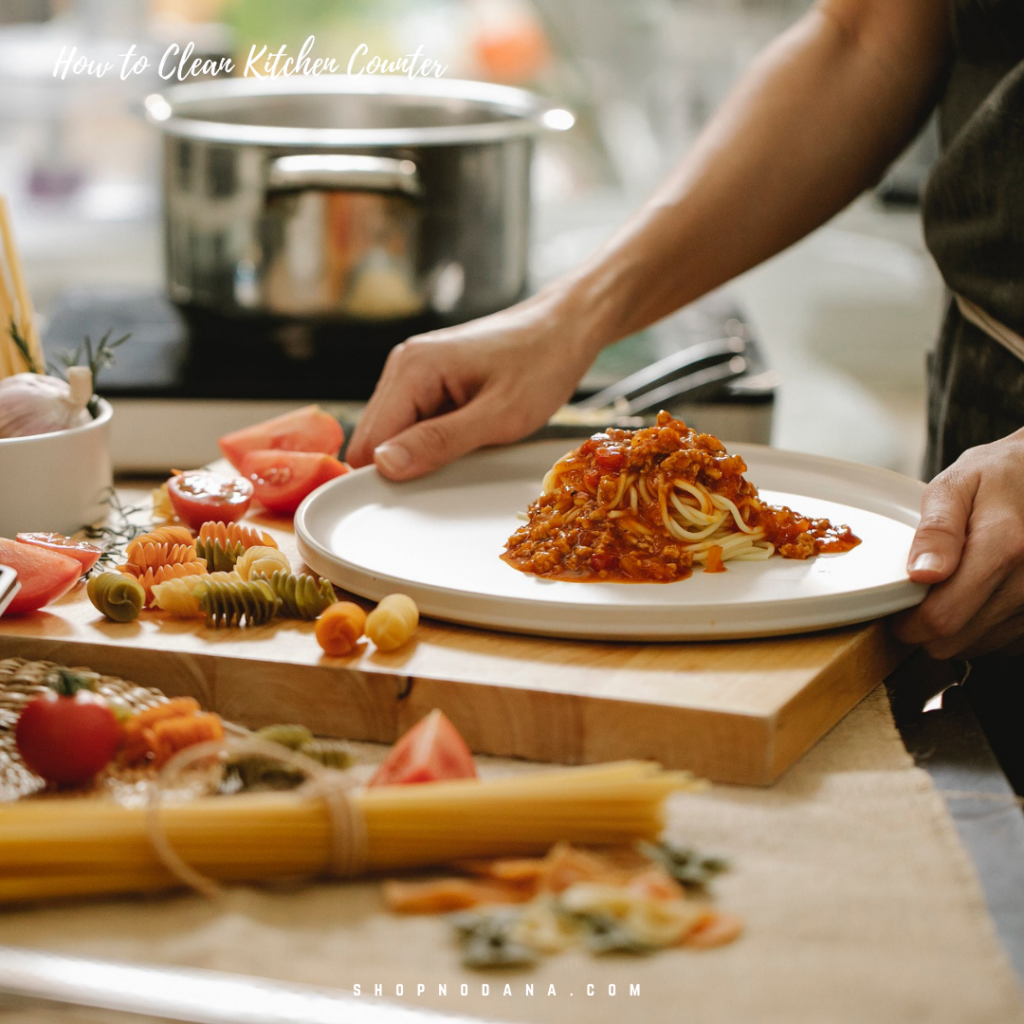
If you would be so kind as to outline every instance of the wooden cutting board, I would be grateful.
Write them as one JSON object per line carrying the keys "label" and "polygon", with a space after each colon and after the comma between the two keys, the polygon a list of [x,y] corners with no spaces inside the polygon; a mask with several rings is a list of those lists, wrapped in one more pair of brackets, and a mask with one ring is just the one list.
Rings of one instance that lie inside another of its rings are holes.
{"label": "wooden cutting board", "polygon": [[[0,657],[17,656],[83,666],[159,688],[170,695],[190,695],[227,718],[255,728],[272,722],[298,722],[323,735],[389,743],[434,706],[445,710],[475,752],[572,764],[647,757],[668,766],[686,768],[717,782],[769,785],[898,665],[908,652],[889,637],[883,622],[794,637],[707,643],[650,644],[568,641],[513,635],[424,620],[413,643],[394,653],[380,653],[366,640],[350,658],[324,657],[313,636],[313,624],[283,620],[252,629],[207,629],[200,620],[174,620],[152,612],[133,624],[110,623],[93,608],[81,585],[57,604],[28,616],[0,618]],[[289,523],[259,518],[252,523],[273,533],[296,567],[300,565]],[[124,505],[148,503],[148,491],[133,487],[120,490]]]}

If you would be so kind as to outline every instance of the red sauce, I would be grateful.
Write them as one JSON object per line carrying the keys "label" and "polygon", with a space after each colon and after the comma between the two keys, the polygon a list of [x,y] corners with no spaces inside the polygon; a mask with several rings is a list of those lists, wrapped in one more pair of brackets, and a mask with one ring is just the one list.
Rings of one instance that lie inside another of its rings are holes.
{"label": "red sauce", "polygon": [[[776,508],[760,503],[756,488],[743,477],[746,467],[741,457],[728,454],[719,439],[692,430],[662,411],[655,426],[633,431],[611,428],[588,439],[556,465],[557,482],[529,508],[529,520],[509,539],[503,559],[518,570],[549,578],[578,581],[670,582],[691,576],[693,557],[664,525],[661,508],[662,495],[673,490],[672,480],[684,480],[733,501],[748,526],[761,526],[782,557],[806,558],[824,551],[846,551],[860,542],[846,526],[833,526],[828,520],[807,518],[787,508]],[[725,571],[720,552],[709,556],[705,572]],[[634,488],[635,508],[631,505],[629,483]]]}

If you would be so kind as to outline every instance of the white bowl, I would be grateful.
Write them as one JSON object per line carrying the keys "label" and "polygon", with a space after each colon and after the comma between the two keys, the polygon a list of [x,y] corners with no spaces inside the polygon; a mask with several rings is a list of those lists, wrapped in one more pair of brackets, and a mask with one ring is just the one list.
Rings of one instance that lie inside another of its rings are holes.
{"label": "white bowl", "polygon": [[98,415],[86,425],[51,433],[0,439],[0,536],[11,538],[18,532],[46,531],[70,534],[105,517],[113,479],[110,446],[111,405],[100,398]]}

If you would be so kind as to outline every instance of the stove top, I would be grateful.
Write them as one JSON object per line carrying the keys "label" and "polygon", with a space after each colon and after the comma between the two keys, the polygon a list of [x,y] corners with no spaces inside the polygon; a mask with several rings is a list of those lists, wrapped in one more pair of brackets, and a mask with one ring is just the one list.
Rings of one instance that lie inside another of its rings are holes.
{"label": "stove top", "polygon": [[[195,312],[184,314],[157,292],[135,290],[73,290],[54,302],[43,343],[50,361],[76,348],[87,333],[95,341],[110,329],[115,337],[128,332],[132,338],[118,349],[117,363],[103,370],[97,390],[114,405],[113,453],[115,469],[145,472],[198,465],[217,457],[216,438],[225,432],[284,411],[301,402],[318,402],[351,424],[372,392],[389,350],[410,335],[441,326],[425,319],[390,325],[350,327],[261,320],[232,322]],[[577,397],[584,397],[661,358],[694,344],[736,334],[746,340],[748,369],[743,377],[702,393],[698,406],[691,402],[669,410],[711,432],[738,440],[768,441],[775,382],[744,313],[728,295],[716,294],[605,350],[581,384]]]}

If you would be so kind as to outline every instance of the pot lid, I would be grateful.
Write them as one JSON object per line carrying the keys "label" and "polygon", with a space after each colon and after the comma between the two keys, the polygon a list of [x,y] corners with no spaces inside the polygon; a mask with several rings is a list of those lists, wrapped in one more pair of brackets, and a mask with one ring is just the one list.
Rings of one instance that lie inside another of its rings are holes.
{"label": "pot lid", "polygon": [[475,81],[342,74],[253,80],[244,78],[179,85],[145,99],[147,119],[170,135],[212,142],[248,145],[313,148],[456,145],[495,142],[569,128],[574,122],[573,114],[526,90]]}

